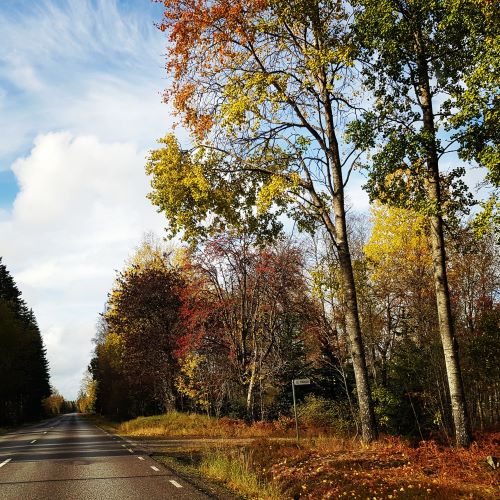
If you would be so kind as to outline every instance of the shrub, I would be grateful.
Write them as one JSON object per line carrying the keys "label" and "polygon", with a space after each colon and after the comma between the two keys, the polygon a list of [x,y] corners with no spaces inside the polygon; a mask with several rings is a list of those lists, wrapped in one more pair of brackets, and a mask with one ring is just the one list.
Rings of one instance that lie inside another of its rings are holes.
{"label": "shrub", "polygon": [[353,420],[346,403],[331,400],[315,395],[307,395],[303,403],[297,406],[298,416],[302,424],[311,427],[328,427],[340,432],[344,432],[350,429],[353,424]]}

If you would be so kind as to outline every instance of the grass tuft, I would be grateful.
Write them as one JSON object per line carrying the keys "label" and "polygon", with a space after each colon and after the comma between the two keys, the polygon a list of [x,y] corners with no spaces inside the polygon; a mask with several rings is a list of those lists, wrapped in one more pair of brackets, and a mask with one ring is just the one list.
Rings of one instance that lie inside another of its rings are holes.
{"label": "grass tuft", "polygon": [[208,453],[204,454],[202,462],[200,466],[200,471],[208,477],[224,482],[229,488],[248,498],[271,500],[278,500],[282,498],[282,494],[278,487],[271,483],[267,482],[261,478],[253,471],[254,465],[251,455],[244,450],[238,449],[228,455],[227,450],[215,450]]}

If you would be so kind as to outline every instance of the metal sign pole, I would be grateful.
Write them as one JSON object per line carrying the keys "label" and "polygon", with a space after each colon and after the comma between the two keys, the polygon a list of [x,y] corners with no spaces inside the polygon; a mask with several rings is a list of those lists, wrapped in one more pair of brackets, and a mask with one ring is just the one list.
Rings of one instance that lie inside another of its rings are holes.
{"label": "metal sign pole", "polygon": [[297,442],[299,442],[299,434],[298,419],[296,406],[295,387],[297,385],[310,385],[312,381],[308,378],[303,378],[305,379],[293,379],[292,382],[292,393],[293,397],[294,413],[295,417],[296,435]]}
{"label": "metal sign pole", "polygon": [[299,432],[298,421],[296,405],[295,388],[295,382],[296,381],[292,380],[292,393],[293,397],[294,413],[295,419],[296,433],[296,437],[298,443],[299,441]]}

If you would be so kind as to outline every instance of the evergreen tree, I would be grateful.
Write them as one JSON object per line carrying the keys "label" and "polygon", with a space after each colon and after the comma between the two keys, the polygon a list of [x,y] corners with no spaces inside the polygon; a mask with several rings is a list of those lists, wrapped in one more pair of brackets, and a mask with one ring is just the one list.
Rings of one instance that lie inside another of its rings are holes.
{"label": "evergreen tree", "polygon": [[27,307],[15,282],[0,258],[0,379],[2,383],[0,387],[0,423],[14,424],[41,416],[42,412],[42,399],[50,395],[48,364],[42,338],[33,311]]}

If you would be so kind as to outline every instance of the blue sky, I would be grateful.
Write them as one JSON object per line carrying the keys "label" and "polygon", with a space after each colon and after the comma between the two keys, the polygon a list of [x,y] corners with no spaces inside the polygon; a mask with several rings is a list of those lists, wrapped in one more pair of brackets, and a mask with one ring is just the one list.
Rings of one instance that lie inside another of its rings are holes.
{"label": "blue sky", "polygon": [[148,181],[144,173],[145,157],[157,138],[171,130],[173,121],[169,107],[162,103],[161,94],[168,84],[164,68],[165,37],[153,24],[161,18],[161,5],[143,0],[0,0],[0,254],[38,318],[48,353],[53,384],[68,398],[74,398],[91,355],[95,322],[113,282],[116,270],[122,268],[125,260],[148,232],[163,233],[164,220],[147,201]]}

